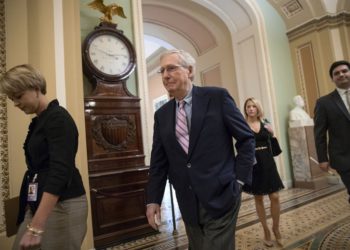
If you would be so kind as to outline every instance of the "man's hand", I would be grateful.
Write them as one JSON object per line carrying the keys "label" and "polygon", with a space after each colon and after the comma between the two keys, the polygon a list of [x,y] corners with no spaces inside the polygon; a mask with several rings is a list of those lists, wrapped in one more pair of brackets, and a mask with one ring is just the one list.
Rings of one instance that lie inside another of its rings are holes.
{"label": "man's hand", "polygon": [[319,163],[319,166],[323,171],[328,172],[330,167],[330,166],[329,162],[323,162]]}
{"label": "man's hand", "polygon": [[239,191],[240,194],[242,191],[242,190],[244,183],[242,181],[238,180],[237,179]]}
{"label": "man's hand", "polygon": [[159,204],[151,203],[153,204],[148,204],[147,207],[146,215],[148,220],[149,225],[156,230],[158,230],[158,226],[162,225],[161,224],[161,219],[160,206]]}

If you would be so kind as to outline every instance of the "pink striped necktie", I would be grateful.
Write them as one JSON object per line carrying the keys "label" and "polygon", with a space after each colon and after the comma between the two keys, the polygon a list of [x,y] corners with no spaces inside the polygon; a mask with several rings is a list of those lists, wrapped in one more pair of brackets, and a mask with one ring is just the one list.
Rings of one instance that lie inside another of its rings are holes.
{"label": "pink striped necktie", "polygon": [[176,131],[176,136],[178,141],[185,152],[188,153],[189,141],[189,135],[187,123],[187,118],[184,106],[186,103],[182,100],[183,101],[179,101],[179,107],[177,112]]}

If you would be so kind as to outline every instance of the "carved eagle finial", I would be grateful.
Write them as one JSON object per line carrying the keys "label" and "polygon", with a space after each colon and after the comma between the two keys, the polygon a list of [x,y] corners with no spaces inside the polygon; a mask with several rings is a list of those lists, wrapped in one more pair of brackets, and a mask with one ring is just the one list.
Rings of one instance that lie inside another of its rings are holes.
{"label": "carved eagle finial", "polygon": [[103,0],[94,0],[88,4],[89,7],[99,10],[100,12],[104,14],[104,16],[99,18],[102,22],[106,22],[113,23],[112,20],[112,16],[115,15],[119,16],[123,18],[126,18],[122,7],[114,3],[111,4],[106,6],[105,4],[104,6]]}

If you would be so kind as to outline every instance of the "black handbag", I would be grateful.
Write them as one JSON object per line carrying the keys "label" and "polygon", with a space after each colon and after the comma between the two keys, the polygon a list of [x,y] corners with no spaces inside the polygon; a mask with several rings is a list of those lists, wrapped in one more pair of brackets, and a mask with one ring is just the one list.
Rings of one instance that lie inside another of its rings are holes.
{"label": "black handbag", "polygon": [[277,156],[282,153],[282,150],[276,137],[269,136],[269,137],[268,141],[271,152],[273,156]]}
{"label": "black handbag", "polygon": [[[265,128],[268,132],[269,133],[268,140],[269,148],[273,156],[277,156],[282,153],[282,150],[276,137],[273,137],[267,129]],[[263,120],[263,125],[271,123],[266,119]]]}

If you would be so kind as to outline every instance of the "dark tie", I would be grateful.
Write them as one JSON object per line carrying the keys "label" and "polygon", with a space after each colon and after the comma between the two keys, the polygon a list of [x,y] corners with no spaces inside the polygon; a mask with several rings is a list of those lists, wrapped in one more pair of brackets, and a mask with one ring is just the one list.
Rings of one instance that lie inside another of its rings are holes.
{"label": "dark tie", "polygon": [[348,110],[350,113],[350,89],[349,89],[345,91],[345,95],[348,106]]}
{"label": "dark tie", "polygon": [[183,101],[179,101],[179,107],[177,113],[176,132],[176,136],[178,141],[185,152],[188,153],[189,141],[189,135],[188,130],[186,113],[184,109],[184,105],[187,104],[182,100]]}

